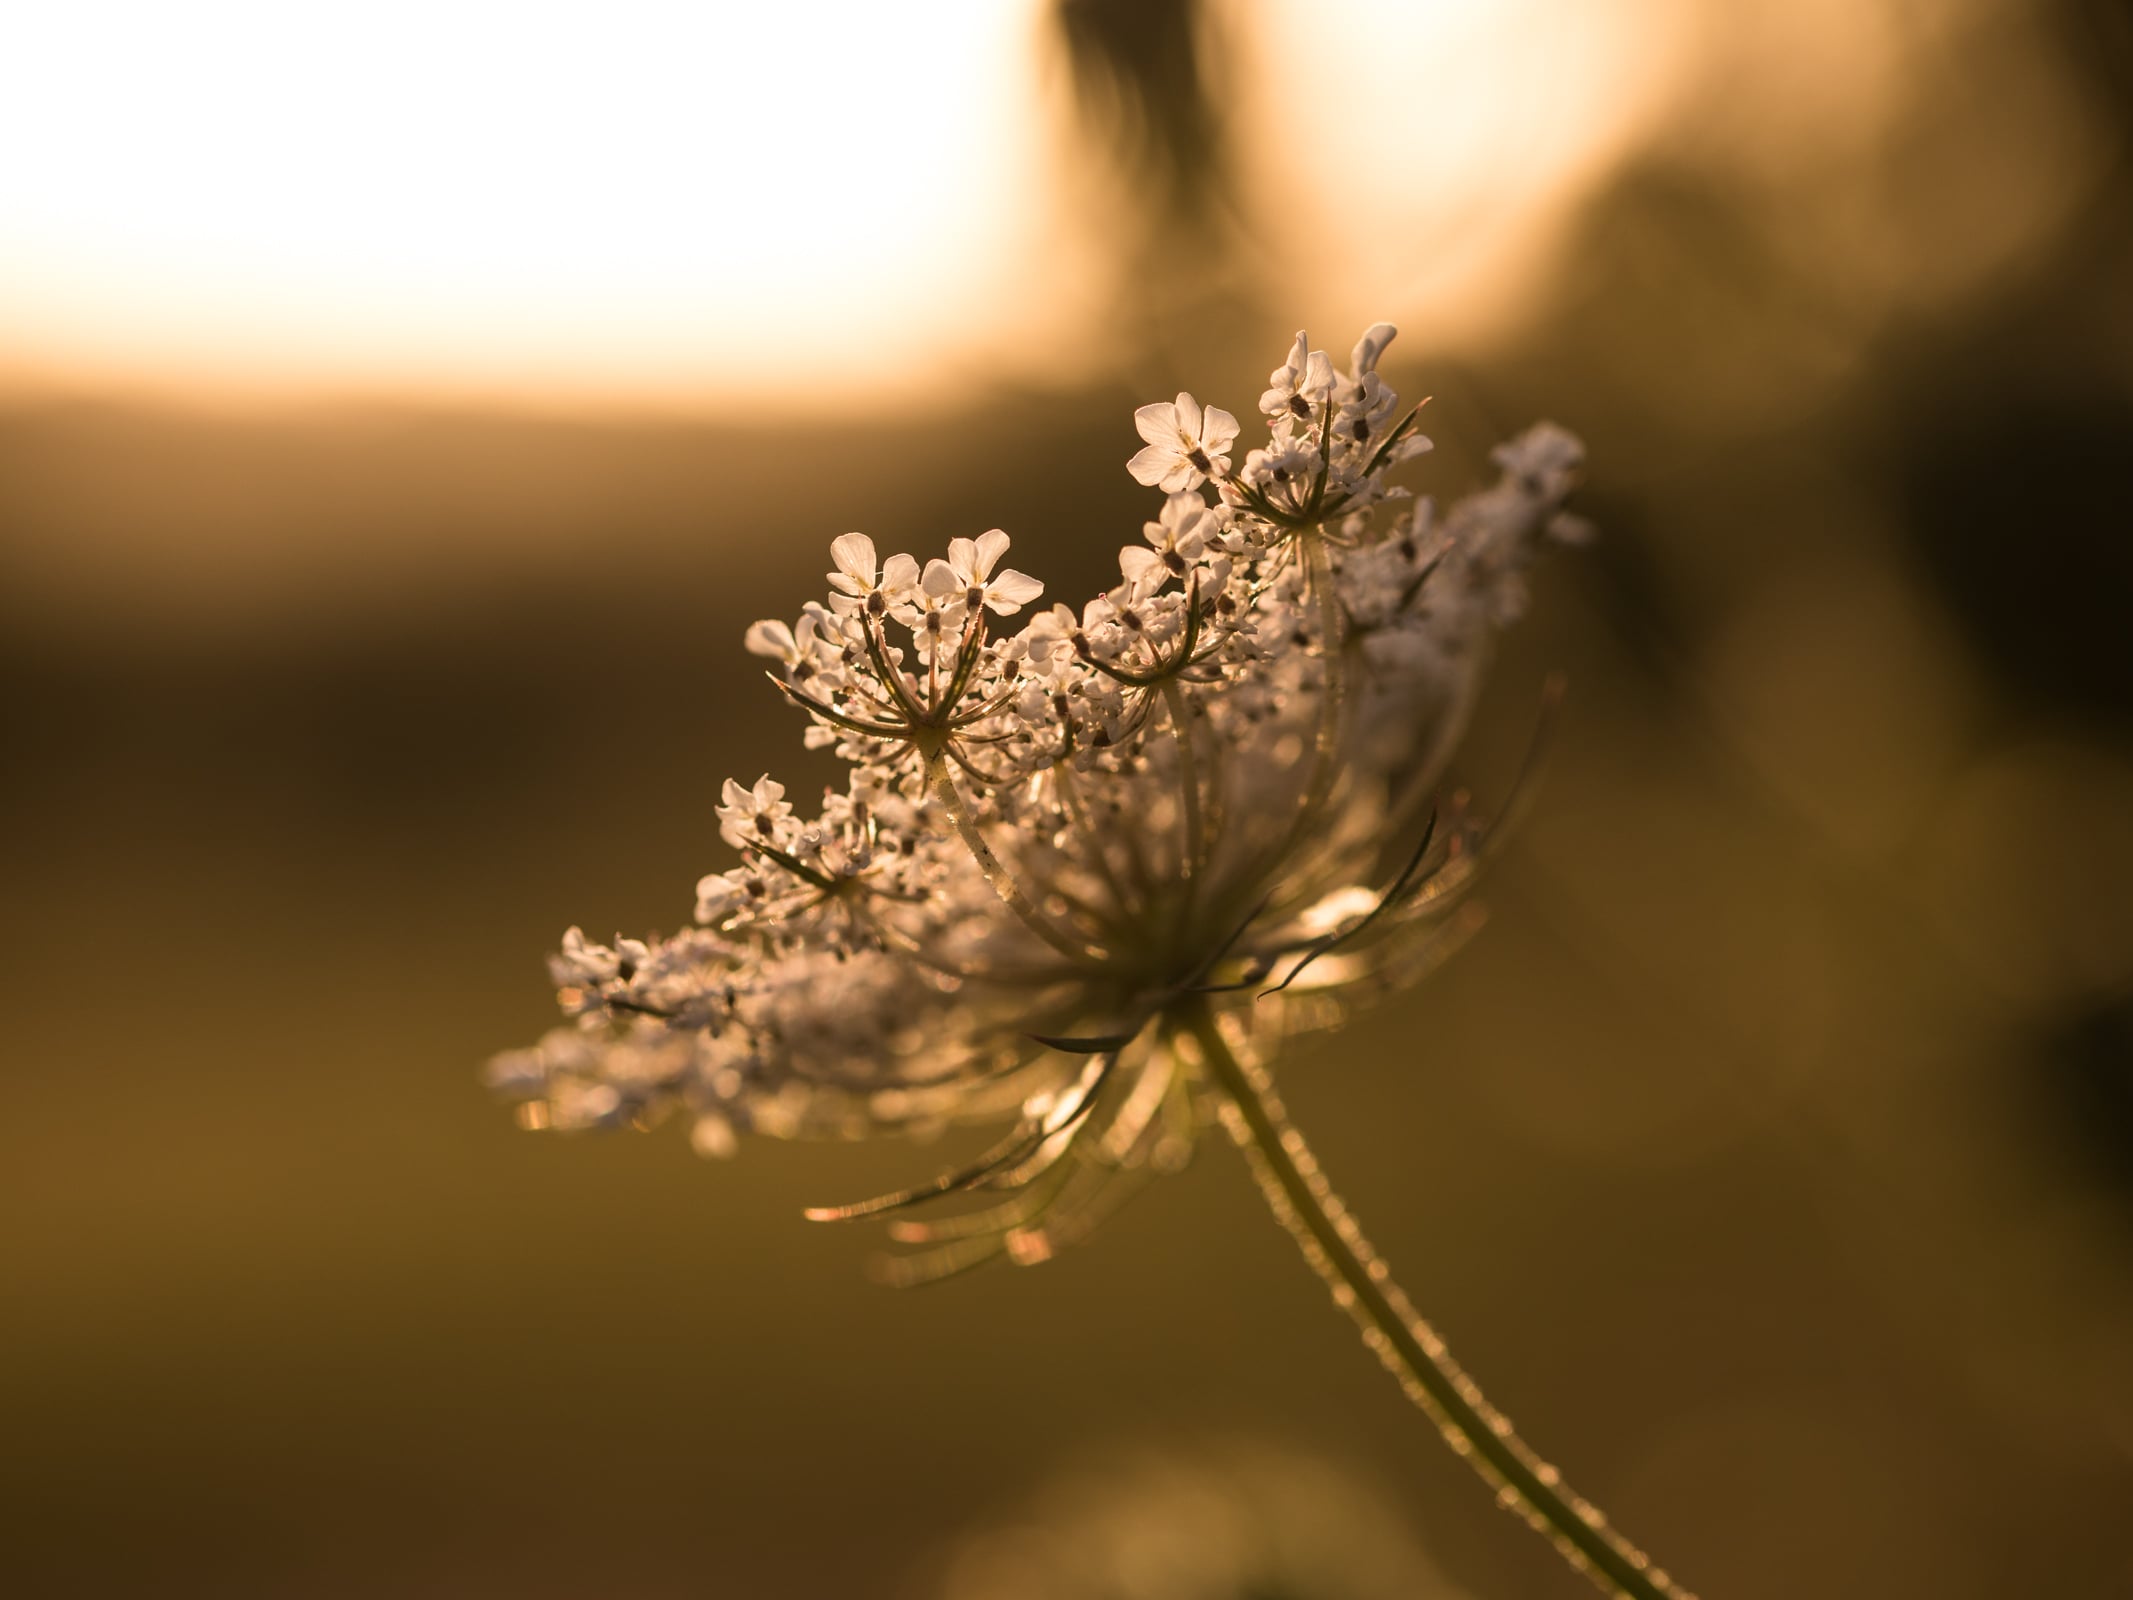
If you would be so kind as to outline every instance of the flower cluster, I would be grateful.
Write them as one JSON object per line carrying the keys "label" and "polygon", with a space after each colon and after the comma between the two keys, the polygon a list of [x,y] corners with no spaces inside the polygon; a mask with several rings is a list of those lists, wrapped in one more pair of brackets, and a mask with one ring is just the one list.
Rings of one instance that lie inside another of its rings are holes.
{"label": "flower cluster", "polygon": [[536,1046],[496,1057],[488,1079],[535,1128],[642,1127],[681,1114],[702,1151],[724,1154],[740,1132],[852,1134],[1011,1116],[1011,1133],[976,1163],[916,1189],[820,1215],[867,1215],[985,1188],[1007,1196],[984,1210],[898,1223],[909,1277],[948,1271],[997,1254],[1038,1260],[1081,1231],[1140,1175],[1182,1160],[1203,1117],[1193,1051],[1178,1041],[1187,1008],[1235,1010],[1262,1036],[1317,1024],[1348,997],[1401,982],[1442,955],[1471,924],[1451,910],[1474,871],[1485,829],[1437,797],[1476,688],[1490,632],[1520,609],[1523,571],[1544,541],[1580,538],[1584,525],[1561,511],[1582,459],[1574,437],[1543,423],[1496,451],[1501,480],[1441,513],[1386,480],[1430,444],[1376,369],[1395,330],[1380,323],[1358,341],[1344,372],[1302,335],[1260,399],[1267,439],[1237,460],[1238,419],[1187,394],[1140,409],[1132,476],[1166,497],[1119,559],[1119,582],[1080,607],[1035,608],[1043,586],[1005,563],[1010,538],[996,529],[922,564],[853,532],[833,542],[827,594],[793,621],[756,623],[746,643],[807,722],[806,742],[844,763],[844,782],[803,813],[774,779],[725,784],[717,819],[739,862],[698,884],[695,926],[670,938],[596,945],[572,929],[551,964],[566,1021]]}

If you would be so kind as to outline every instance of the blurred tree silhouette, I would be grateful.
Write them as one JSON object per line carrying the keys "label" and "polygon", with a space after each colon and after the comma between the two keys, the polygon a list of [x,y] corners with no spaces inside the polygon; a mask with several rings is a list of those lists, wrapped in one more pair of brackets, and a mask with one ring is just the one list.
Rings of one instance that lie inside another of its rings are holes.
{"label": "blurred tree silhouette", "polygon": [[1903,391],[1882,411],[1896,426],[1888,469],[1907,505],[1906,523],[1925,566],[2002,680],[2037,711],[2101,717],[2123,738],[2133,735],[2133,651],[2126,648],[2125,619],[2133,615],[2133,543],[2108,525],[2122,520],[2126,463],[2133,458],[2133,325],[2127,324],[2127,284],[2133,281],[2133,12],[2115,0],[2061,0],[2050,12],[2072,83],[2107,139],[2107,156],[2087,200],[2042,270],[2016,292],[1986,306],[1978,317],[1922,341],[1902,364]]}
{"label": "blurred tree silhouette", "polygon": [[1136,198],[1169,227],[1187,231],[1203,226],[1225,197],[1228,184],[1222,124],[1213,89],[1215,39],[1212,20],[1199,0],[1057,0],[1054,15],[1085,129],[1104,142],[1129,175]]}

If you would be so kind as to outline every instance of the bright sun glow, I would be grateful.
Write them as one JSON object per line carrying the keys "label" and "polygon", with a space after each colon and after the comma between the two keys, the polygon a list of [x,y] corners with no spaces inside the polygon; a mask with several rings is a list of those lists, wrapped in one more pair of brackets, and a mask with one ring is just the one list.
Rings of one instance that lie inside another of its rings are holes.
{"label": "bright sun glow", "polygon": [[[0,389],[144,388],[201,397],[374,394],[811,409],[941,395],[958,374],[1057,378],[1102,367],[1115,215],[1133,199],[1110,189],[1078,214],[1057,182],[1064,113],[1044,0],[825,0],[791,5],[625,0],[598,8],[475,0],[376,0],[366,5],[253,0],[71,0],[0,12]],[[1258,0],[1226,7],[1244,69],[1222,101],[1240,163],[1260,296],[1336,331],[1390,316],[1413,326],[1415,349],[1484,339],[1522,309],[1554,229],[1660,116],[1682,59],[1687,0]]]}
{"label": "bright sun glow", "polygon": [[904,367],[971,328],[973,308],[1001,307],[1040,242],[1027,199],[1042,159],[1042,129],[1027,109],[1038,23],[1029,0],[932,0],[926,5],[502,4],[471,0],[374,0],[362,6],[233,1],[68,4],[11,7],[0,36],[0,380],[158,386],[217,393],[387,389],[603,397],[753,397],[803,404],[833,357],[839,394],[896,385]]}
{"label": "bright sun glow", "polygon": [[1259,0],[1239,13],[1250,19],[1248,101],[1237,124],[1249,173],[1247,200],[1281,271],[1328,327],[1357,327],[1389,315],[1431,347],[1487,341],[1530,306],[1534,281],[1574,208],[1666,114],[1695,42],[1689,0],[1287,0]]}

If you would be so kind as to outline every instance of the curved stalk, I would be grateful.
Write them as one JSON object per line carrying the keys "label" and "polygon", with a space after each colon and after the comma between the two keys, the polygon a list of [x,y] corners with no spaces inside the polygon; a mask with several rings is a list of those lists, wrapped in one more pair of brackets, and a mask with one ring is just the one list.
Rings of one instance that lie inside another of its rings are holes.
{"label": "curved stalk", "polygon": [[1602,1513],[1563,1484],[1558,1473],[1523,1443],[1408,1302],[1342,1202],[1333,1193],[1300,1135],[1289,1121],[1265,1071],[1233,1053],[1204,1001],[1183,1019],[1209,1073],[1224,1095],[1223,1122],[1242,1149],[1274,1213],[1296,1238],[1305,1257],[1361,1328],[1365,1342],[1436,1424],[1448,1443],[1496,1489],[1499,1504],[1517,1512],[1606,1593],[1628,1600],[1694,1600],[1608,1525]]}
{"label": "curved stalk", "polygon": [[1188,721],[1188,708],[1183,691],[1174,678],[1164,680],[1161,690],[1179,756],[1183,811],[1182,877],[1195,881],[1202,871],[1206,849],[1202,816],[1196,744]]}
{"label": "curved stalk", "polygon": [[929,791],[957,830],[988,883],[1029,930],[1061,954],[1078,963],[1101,960],[1104,952],[1061,931],[1041,912],[987,842],[960,795],[945,760],[937,754],[927,763],[926,774]]}
{"label": "curved stalk", "polygon": [[1110,860],[1110,854],[1104,839],[1094,828],[1081,797],[1070,759],[1062,759],[1053,767],[1053,776],[1065,811],[1081,842],[1083,855],[1111,895],[1114,912],[1125,907],[1130,901]]}
{"label": "curved stalk", "polygon": [[1338,748],[1344,729],[1345,694],[1345,636],[1341,609],[1330,562],[1325,552],[1323,528],[1304,536],[1311,588],[1318,613],[1324,679],[1313,771],[1299,822],[1299,831],[1313,823],[1329,796],[1338,768]]}
{"label": "curved stalk", "polygon": [[1331,565],[1323,549],[1323,529],[1307,534],[1299,533],[1294,542],[1301,545],[1309,589],[1314,599],[1320,626],[1324,680],[1320,689],[1310,767],[1289,824],[1260,858],[1260,867],[1253,875],[1262,877],[1279,871],[1296,845],[1310,833],[1331,795],[1339,770],[1340,747],[1345,728],[1346,692],[1342,614],[1333,583]]}

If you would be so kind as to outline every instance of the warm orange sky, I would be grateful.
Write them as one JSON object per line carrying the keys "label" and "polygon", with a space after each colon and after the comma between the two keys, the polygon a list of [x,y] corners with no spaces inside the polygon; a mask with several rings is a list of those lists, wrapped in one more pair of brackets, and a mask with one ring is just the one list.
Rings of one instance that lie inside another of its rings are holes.
{"label": "warm orange sky", "polygon": [[0,30],[0,147],[37,158],[0,162],[0,347],[17,373],[239,389],[351,385],[642,393],[798,391],[821,381],[808,365],[837,352],[843,381],[884,382],[955,332],[964,306],[1001,307],[1040,242],[1024,195],[1042,170],[1043,143],[1026,110],[1038,39],[1030,0],[936,0],[922,7],[628,4],[575,8],[451,0],[375,0],[361,7],[224,0],[184,6],[88,3],[36,8]]}
{"label": "warm orange sky", "polygon": [[[1066,381],[1115,355],[1105,338],[1120,197],[1068,178],[1071,109],[1043,0],[725,6],[629,0],[595,9],[456,0],[290,5],[263,0],[80,0],[16,11],[0,32],[0,389],[153,390],[206,399],[366,394],[809,409],[935,394],[958,372]],[[1484,338],[1521,310],[1572,208],[1636,149],[1693,122],[1705,145],[1790,118],[1787,149],[1849,139],[1888,90],[1896,0],[1807,0],[1749,25],[1697,0],[1231,0],[1211,6],[1232,70],[1220,87],[1244,207],[1238,256],[1257,291],[1335,344],[1381,316],[1411,323],[1435,348]],[[1727,64],[1750,58],[1768,105],[1727,88]],[[1180,279],[1210,274],[1210,262],[1178,261]]]}

